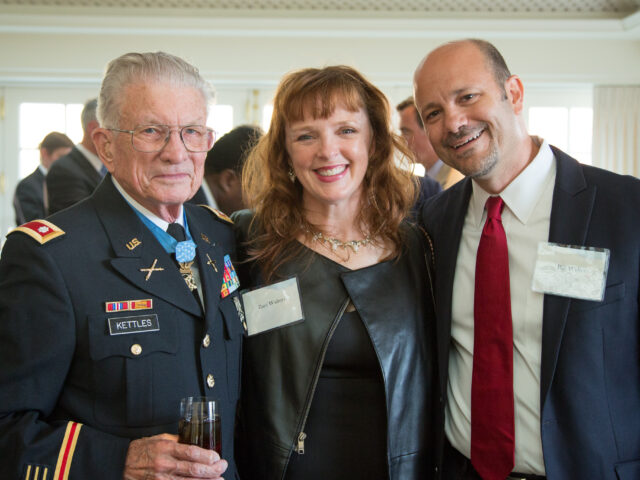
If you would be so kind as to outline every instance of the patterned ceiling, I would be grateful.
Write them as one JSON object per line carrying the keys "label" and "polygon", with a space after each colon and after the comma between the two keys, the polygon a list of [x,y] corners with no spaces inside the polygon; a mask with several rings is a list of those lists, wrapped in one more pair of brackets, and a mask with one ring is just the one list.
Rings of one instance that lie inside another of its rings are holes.
{"label": "patterned ceiling", "polygon": [[554,17],[563,18],[622,18],[640,11],[640,0],[0,0],[0,6],[11,6],[24,12],[41,7],[48,8],[69,7],[77,9],[151,9],[155,10],[172,9],[196,9],[202,11],[233,11],[254,12],[258,14],[274,14],[278,12],[336,12],[368,14],[377,14],[388,12],[398,15],[416,14],[423,15],[465,17],[487,17],[492,16],[518,18]]}

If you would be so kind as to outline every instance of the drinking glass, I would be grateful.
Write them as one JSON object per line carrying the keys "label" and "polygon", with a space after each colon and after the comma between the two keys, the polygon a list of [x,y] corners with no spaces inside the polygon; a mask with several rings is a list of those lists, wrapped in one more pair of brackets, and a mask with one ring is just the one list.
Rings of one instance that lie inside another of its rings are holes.
{"label": "drinking glass", "polygon": [[206,397],[186,397],[181,400],[180,405],[180,416],[178,432],[179,438],[179,443],[194,445],[210,450],[214,450],[221,456],[221,423],[216,400]]}

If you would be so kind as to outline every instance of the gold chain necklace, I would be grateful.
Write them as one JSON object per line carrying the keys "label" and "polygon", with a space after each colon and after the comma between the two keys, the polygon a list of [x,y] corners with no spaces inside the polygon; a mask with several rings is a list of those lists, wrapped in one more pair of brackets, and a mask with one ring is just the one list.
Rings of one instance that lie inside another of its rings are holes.
{"label": "gold chain necklace", "polygon": [[330,247],[333,252],[336,252],[338,247],[345,249],[350,248],[353,250],[354,254],[357,254],[360,247],[364,247],[371,242],[371,238],[368,234],[363,240],[353,240],[344,242],[335,238],[328,237],[324,236],[321,232],[308,232],[312,235],[312,239],[314,242],[318,241]]}

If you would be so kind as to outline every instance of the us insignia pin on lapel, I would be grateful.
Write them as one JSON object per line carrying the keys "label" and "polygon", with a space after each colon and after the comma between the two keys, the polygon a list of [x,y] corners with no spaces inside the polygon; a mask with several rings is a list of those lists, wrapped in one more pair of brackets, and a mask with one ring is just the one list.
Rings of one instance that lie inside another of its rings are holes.
{"label": "us insignia pin on lapel", "polygon": [[131,251],[135,249],[138,246],[142,244],[140,243],[143,243],[136,238],[132,238],[127,244],[126,242],[126,247]]}

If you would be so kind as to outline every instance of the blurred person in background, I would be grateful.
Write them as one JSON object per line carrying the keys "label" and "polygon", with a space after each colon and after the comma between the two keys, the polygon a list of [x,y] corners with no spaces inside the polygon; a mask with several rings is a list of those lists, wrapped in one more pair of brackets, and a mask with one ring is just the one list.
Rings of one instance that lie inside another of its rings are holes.
{"label": "blurred person in background", "polygon": [[69,153],[61,158],[48,172],[46,178],[46,186],[48,198],[48,214],[52,214],[70,206],[91,195],[106,173],[106,168],[98,156],[92,137],[93,132],[99,125],[96,115],[97,99],[93,99],[86,102],[81,113],[81,121],[83,133],[82,141],[73,147]]}
{"label": "blurred person in background", "polygon": [[212,149],[208,152],[206,160],[203,186],[206,184],[214,198],[218,208],[228,215],[245,207],[242,194],[242,169],[248,154],[263,134],[262,130],[258,127],[249,125],[243,125],[235,128],[217,140]]}
{"label": "blurred person in background", "polygon": [[47,210],[45,203],[46,198],[44,190],[45,184],[45,177],[52,164],[61,157],[69,153],[73,146],[73,141],[64,134],[57,132],[52,132],[45,136],[39,146],[40,162],[36,170],[19,182],[16,188],[13,202],[15,211],[16,225],[20,225],[37,218],[45,218]]}
{"label": "blurred person in background", "polygon": [[430,178],[436,181],[440,184],[442,189],[447,189],[465,177],[459,171],[445,164],[440,160],[433,147],[424,129],[423,123],[416,109],[412,95],[396,106],[400,118],[399,127],[402,135],[413,154],[416,161],[424,166],[425,170],[425,178]]}

